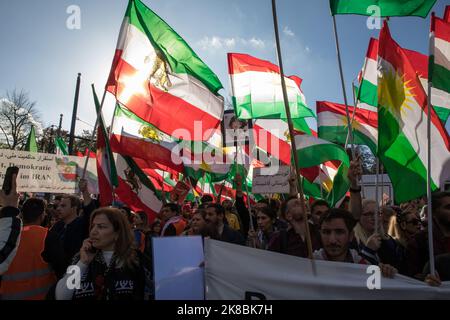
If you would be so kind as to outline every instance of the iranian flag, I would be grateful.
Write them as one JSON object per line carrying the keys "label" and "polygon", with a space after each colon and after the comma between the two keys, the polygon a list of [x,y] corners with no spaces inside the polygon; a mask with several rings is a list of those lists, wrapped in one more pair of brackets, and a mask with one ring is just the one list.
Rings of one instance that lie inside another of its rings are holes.
{"label": "iranian flag", "polygon": [[116,99],[143,120],[154,125],[162,131],[177,138],[182,136],[186,139],[186,134],[190,135],[189,140],[208,140],[211,134],[210,130],[219,126],[223,115],[223,98],[217,93],[223,87],[218,78],[179,35],[164,21],[139,0],[130,0],[126,12],[120,33],[116,51],[106,89],[115,95]]}
{"label": "iranian flag", "polygon": [[[346,114],[346,109],[345,105],[323,101],[317,101],[316,105],[317,109],[318,123],[318,134],[320,138],[343,145],[347,143],[348,125]],[[378,117],[377,112],[370,111],[365,109],[355,108],[349,106],[349,112],[352,122],[354,140],[354,144],[367,145],[375,155],[376,153],[378,134]]]}
{"label": "iranian flag", "polygon": [[446,123],[450,115],[450,6],[447,6],[445,15],[446,19],[440,19],[433,14],[432,16],[430,40],[430,79],[432,79],[431,98],[431,102],[435,109],[437,114],[444,124]]}
{"label": "iranian flag", "polygon": [[[378,154],[388,173],[394,189],[396,202],[400,203],[414,199],[426,194],[427,170],[427,131],[428,111],[427,96],[414,69],[405,52],[391,37],[386,21],[380,33],[378,65],[380,72],[378,80],[378,105],[379,127]],[[450,171],[448,167],[450,163],[450,144],[448,135],[435,111],[431,108],[431,134],[431,187],[433,191],[439,188],[441,182]]]}
{"label": "iranian flag", "polygon": [[157,162],[180,172],[184,171],[181,156],[176,152],[179,141],[171,136],[161,131],[153,125],[143,120],[122,105],[118,104],[116,106],[110,141],[111,147],[114,152],[129,156]]}
{"label": "iranian flag", "polygon": [[380,9],[380,17],[407,16],[416,16],[425,18],[437,0],[361,0],[330,0],[330,7],[332,15],[345,14],[352,14],[368,16],[373,16],[373,5]]}
{"label": "iranian flag", "polygon": [[[246,54],[232,53],[228,53],[228,65],[232,88],[233,95],[232,99],[237,117],[243,120],[264,118],[267,119],[287,119],[284,102],[279,67],[270,62],[256,58]],[[302,79],[295,76],[285,77],[285,79],[290,109],[292,118],[296,118],[315,117],[314,113],[310,110],[306,104],[305,97],[300,87]]]}
{"label": "iranian flag", "polygon": [[140,211],[146,212],[150,222],[152,222],[162,207],[161,196],[149,178],[144,172],[136,163],[132,158],[123,156],[119,154],[113,153],[114,159],[117,170],[119,184],[114,190],[118,198],[135,212]]}
{"label": "iranian flag", "polygon": [[107,137],[106,127],[104,122],[101,107],[93,84],[92,89],[98,122],[97,135],[97,149],[96,153],[98,182],[101,206],[108,206],[112,204],[114,200],[113,189],[119,185],[116,167]]}

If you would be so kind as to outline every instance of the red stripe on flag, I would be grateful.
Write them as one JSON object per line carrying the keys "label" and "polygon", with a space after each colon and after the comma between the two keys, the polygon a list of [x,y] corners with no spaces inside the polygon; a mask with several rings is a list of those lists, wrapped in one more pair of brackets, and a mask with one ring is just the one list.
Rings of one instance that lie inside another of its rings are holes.
{"label": "red stripe on flag", "polygon": [[183,163],[175,164],[172,160],[172,154],[171,150],[167,149],[162,146],[158,144],[154,144],[150,142],[119,135],[113,134],[110,140],[110,144],[112,151],[120,154],[138,158],[145,159],[149,161],[154,161],[178,171],[181,172],[183,171]]}
{"label": "red stripe on flag", "polygon": [[[354,117],[357,122],[368,125],[375,128],[378,128],[378,117],[377,112],[370,111],[365,109],[356,108],[356,112]],[[316,104],[317,112],[318,116],[321,112],[330,112],[344,116],[346,116],[346,109],[345,105],[324,101],[317,101]],[[352,117],[355,108],[352,106],[348,106],[350,117]]]}
{"label": "red stripe on flag", "polygon": [[[242,73],[251,71],[262,72],[267,72],[280,74],[280,70],[278,66],[274,64],[269,61],[256,58],[252,56],[246,54],[234,53],[228,53],[228,61],[229,73],[230,75]],[[284,76],[294,81],[298,85],[299,89],[303,80],[297,76]]]}
{"label": "red stripe on flag", "polygon": [[[382,58],[390,63],[407,81],[411,81],[408,86],[411,87],[410,91],[412,95],[425,114],[428,114],[428,107],[427,96],[420,82],[414,69],[405,52],[395,41],[391,36],[386,20],[384,21],[384,25],[380,33],[380,40],[382,51],[380,50],[379,54]],[[443,126],[434,109],[432,107],[430,112],[431,116],[431,122],[436,127],[444,141],[448,150],[450,151],[450,139],[446,130]]]}
{"label": "red stripe on flag", "polygon": [[[141,89],[146,92],[131,95],[127,101],[121,101],[121,96],[126,89],[121,80],[134,74],[138,71],[121,58],[113,62],[115,69],[111,72],[106,89],[115,96],[117,100],[142,119],[154,125],[164,132],[177,138],[181,138],[198,141],[207,140],[212,134],[204,135],[208,129],[217,128],[220,124],[220,120],[182,99],[160,89],[154,86],[147,81],[143,85]],[[186,137],[185,133],[181,132],[180,129],[186,129],[191,137]],[[198,128],[195,127],[196,123]]]}
{"label": "red stripe on flag", "polygon": [[265,129],[257,125],[254,125],[255,143],[256,141],[257,146],[271,155],[278,159],[285,164],[290,164],[291,154],[291,148],[289,143],[280,139]]}
{"label": "red stripe on flag", "polygon": [[450,42],[450,21],[446,22],[446,21],[437,17],[434,17],[433,22],[434,22],[434,26],[435,38],[443,39],[444,40],[448,42]]}

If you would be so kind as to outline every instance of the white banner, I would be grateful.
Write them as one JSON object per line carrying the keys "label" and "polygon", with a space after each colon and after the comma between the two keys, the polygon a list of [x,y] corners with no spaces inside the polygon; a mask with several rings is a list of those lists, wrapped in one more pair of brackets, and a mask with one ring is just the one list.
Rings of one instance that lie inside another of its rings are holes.
{"label": "white banner", "polygon": [[[323,300],[362,299],[366,300],[397,299],[450,299],[450,282],[445,282],[439,287],[433,287],[414,279],[399,275],[391,279],[380,277],[372,270],[368,273],[368,267],[376,267],[356,264],[321,261],[315,261],[316,274],[313,273],[311,260],[222,242],[209,239],[205,239],[205,256],[206,300],[240,300],[249,299],[288,300],[295,299],[302,300],[319,299]],[[375,286],[380,288],[368,289]]]}
{"label": "white banner", "polygon": [[[0,186],[2,185],[6,169],[10,166],[15,166],[19,167],[19,173],[17,181],[19,192],[37,192],[60,193],[77,193],[77,181],[81,177],[86,157],[66,156],[58,156],[54,154],[37,153],[4,149],[0,149]],[[96,165],[96,159],[90,159],[85,177],[88,181],[88,186],[91,193],[98,193],[98,189]]]}
{"label": "white banner", "polygon": [[279,166],[276,174],[266,175],[261,171],[262,168],[254,168],[253,171],[252,189],[252,193],[257,194],[287,193],[289,193],[289,184],[290,166]]}

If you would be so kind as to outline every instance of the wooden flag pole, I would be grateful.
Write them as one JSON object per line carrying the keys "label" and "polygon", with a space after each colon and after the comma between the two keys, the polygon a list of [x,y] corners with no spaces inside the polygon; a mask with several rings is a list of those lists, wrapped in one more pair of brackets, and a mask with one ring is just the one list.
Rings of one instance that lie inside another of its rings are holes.
{"label": "wooden flag pole", "polygon": [[[433,79],[432,74],[433,76],[432,63],[430,66],[428,84],[427,111],[427,138],[428,142],[427,149],[427,206],[428,228],[428,243],[429,253],[430,275],[436,275],[435,265],[433,237],[433,223],[432,204],[431,197],[432,199],[431,188],[431,120],[431,110],[432,106],[431,99],[431,91]],[[435,37],[434,36],[434,21],[435,15],[432,11],[431,20],[431,29],[429,37],[429,57],[430,59],[434,58]]]}
{"label": "wooden flag pole", "polygon": [[[290,110],[289,103],[283,69],[282,59],[281,48],[279,37],[279,33],[277,16],[276,5],[276,0],[272,0],[272,7],[275,36],[277,52],[278,61],[280,72],[281,82],[284,102],[286,114],[288,122],[289,131],[291,143],[291,148],[295,164],[296,172],[296,177],[298,189],[301,205],[302,210],[305,216],[306,234],[305,236],[307,244],[309,258],[313,260],[312,244],[307,216],[306,208],[303,190],[302,182],[300,178],[300,169],[299,162],[296,145],[294,130]],[[313,270],[315,274],[315,266],[313,261]]]}
{"label": "wooden flag pole", "polygon": [[343,72],[341,59],[339,42],[338,37],[336,22],[335,16],[333,14],[332,19],[333,17],[333,22],[335,41],[337,53],[338,62],[340,74],[342,88],[344,100],[344,102],[346,109],[346,114],[348,125],[348,134],[350,138],[351,150],[352,154],[352,158],[355,159],[355,156],[354,143],[352,125],[349,112],[346,92]]}

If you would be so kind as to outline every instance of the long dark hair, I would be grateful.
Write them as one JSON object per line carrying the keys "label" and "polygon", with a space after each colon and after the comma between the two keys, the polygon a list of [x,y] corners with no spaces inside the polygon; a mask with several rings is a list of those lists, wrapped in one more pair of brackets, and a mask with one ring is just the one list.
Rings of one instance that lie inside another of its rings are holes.
{"label": "long dark hair", "polygon": [[92,223],[95,217],[99,215],[105,215],[110,222],[113,226],[114,231],[118,233],[118,238],[116,241],[114,249],[114,253],[118,260],[124,263],[125,266],[129,268],[133,268],[138,264],[137,257],[135,247],[135,240],[131,230],[130,225],[125,217],[119,209],[113,208],[107,208],[103,207],[98,209],[93,212],[90,221],[90,227],[92,227]]}

